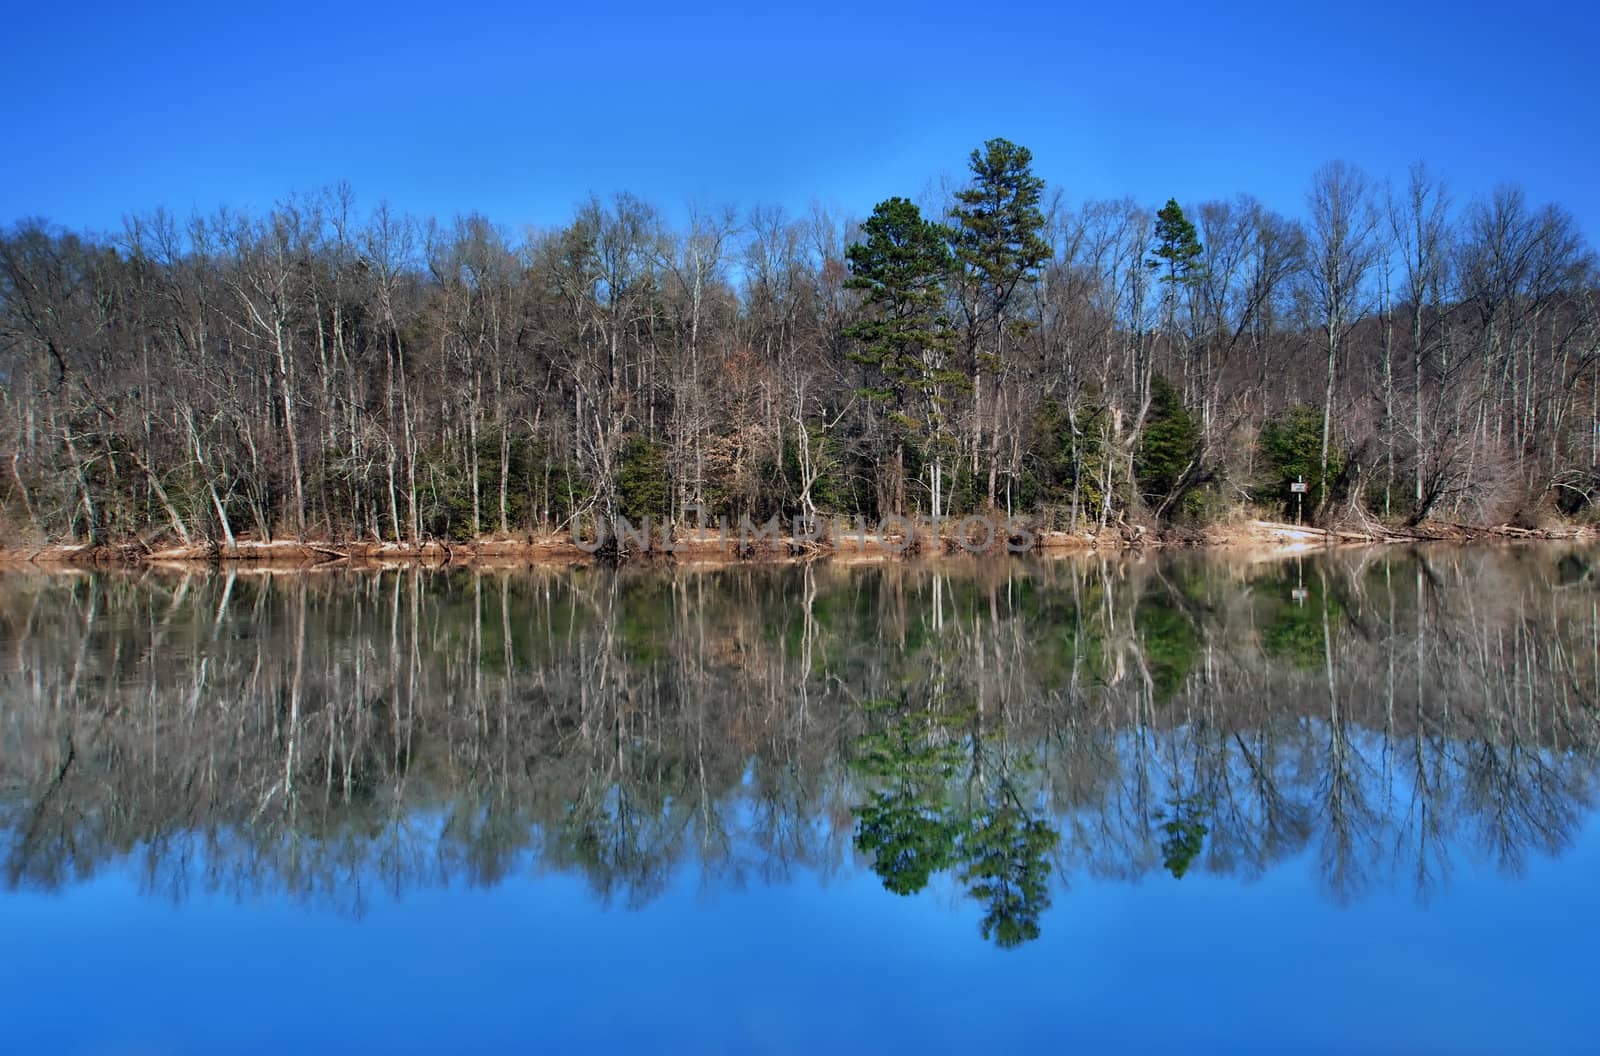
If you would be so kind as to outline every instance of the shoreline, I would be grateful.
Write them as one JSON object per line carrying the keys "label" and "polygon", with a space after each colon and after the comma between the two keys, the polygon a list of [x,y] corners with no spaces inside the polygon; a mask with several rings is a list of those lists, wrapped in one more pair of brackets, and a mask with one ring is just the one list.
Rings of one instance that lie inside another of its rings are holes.
{"label": "shoreline", "polygon": [[621,556],[591,552],[567,537],[484,538],[458,542],[431,540],[420,545],[320,540],[239,541],[233,548],[205,545],[153,548],[137,545],[46,544],[35,546],[0,546],[0,568],[257,567],[278,569],[348,567],[586,566],[600,564],[694,564],[703,566],[820,561],[845,564],[872,564],[944,557],[991,559],[1182,550],[1289,555],[1330,549],[1444,543],[1582,542],[1600,539],[1600,531],[1586,526],[1564,526],[1550,529],[1432,524],[1405,530],[1380,528],[1365,532],[1332,530],[1255,520],[1204,529],[1074,535],[1062,532],[1038,533],[1028,548],[1010,551],[1003,543],[975,550],[948,536],[851,536],[838,543],[759,539],[755,545],[739,545],[715,532],[681,532],[665,547],[659,541]]}

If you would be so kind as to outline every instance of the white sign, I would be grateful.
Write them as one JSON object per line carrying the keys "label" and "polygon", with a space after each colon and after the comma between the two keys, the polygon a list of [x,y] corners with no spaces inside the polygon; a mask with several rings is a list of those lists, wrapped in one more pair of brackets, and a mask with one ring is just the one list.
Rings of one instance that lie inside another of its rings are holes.
{"label": "white sign", "polygon": [[1309,485],[1304,482],[1291,482],[1290,487],[1291,493],[1307,493]]}

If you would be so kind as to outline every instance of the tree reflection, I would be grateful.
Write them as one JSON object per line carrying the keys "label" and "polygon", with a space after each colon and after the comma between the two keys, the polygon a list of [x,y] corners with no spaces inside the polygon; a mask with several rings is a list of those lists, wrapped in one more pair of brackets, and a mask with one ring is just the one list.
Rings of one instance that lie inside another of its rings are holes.
{"label": "tree reflection", "polygon": [[875,781],[876,787],[855,811],[857,819],[855,846],[869,856],[886,890],[904,896],[926,888],[931,876],[954,865],[963,825],[950,803],[949,785],[962,754],[949,737],[957,723],[950,717],[935,713],[905,714],[898,703],[870,701],[864,708],[876,729],[857,739],[855,767]]}
{"label": "tree reflection", "polygon": [[1562,854],[1595,806],[1600,716],[1600,601],[1588,551],[1552,548],[1327,554],[1290,565],[1201,560],[1185,554],[1053,562],[540,571],[10,575],[0,578],[0,847],[7,885],[57,890],[108,868],[132,868],[151,895],[176,900],[204,890],[248,898],[279,892],[360,913],[372,898],[457,880],[486,885],[541,869],[580,875],[605,902],[642,906],[687,872],[705,890],[869,867],[887,891],[909,897],[945,879],[980,908],[982,935],[1004,947],[1036,938],[1067,877],[1257,876],[1303,854],[1335,901],[1398,884],[1428,900],[1464,858],[1516,873],[1534,856]]}
{"label": "tree reflection", "polygon": [[1050,867],[1049,855],[1059,842],[1059,834],[1043,819],[1030,815],[1009,788],[1002,788],[1000,797],[973,815],[961,841],[959,876],[970,896],[985,909],[980,924],[981,935],[1006,949],[1039,937],[1039,918],[1051,902],[1048,882]]}
{"label": "tree reflection", "polygon": [[[951,788],[964,752],[955,738],[972,725],[969,713],[943,713],[933,701],[928,709],[910,710],[901,702],[874,701],[863,706],[870,730],[856,740],[855,768],[872,780],[873,788],[857,809],[856,848],[869,857],[886,890],[904,896],[925,889],[934,873],[952,869],[969,896],[983,906],[980,933],[1006,949],[1038,937],[1040,916],[1049,905],[1050,854],[1060,841],[1056,829],[1025,807],[1005,767],[974,765],[963,795]],[[971,741],[974,760],[982,760],[989,748],[981,739]]]}
{"label": "tree reflection", "polygon": [[1164,837],[1161,846],[1163,867],[1176,879],[1182,879],[1203,848],[1205,838],[1209,829],[1202,819],[1207,812],[1205,804],[1197,797],[1189,796],[1176,799],[1161,826]]}

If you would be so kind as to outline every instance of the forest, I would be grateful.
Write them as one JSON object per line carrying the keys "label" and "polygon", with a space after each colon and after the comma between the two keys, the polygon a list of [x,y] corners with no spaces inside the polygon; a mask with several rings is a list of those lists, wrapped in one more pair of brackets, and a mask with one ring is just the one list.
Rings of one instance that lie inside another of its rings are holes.
{"label": "forest", "polygon": [[231,548],[243,540],[459,540],[547,536],[608,519],[1003,513],[1076,534],[1137,525],[1158,530],[1291,514],[1290,481],[1308,481],[1305,514],[1320,524],[1524,524],[1587,518],[1600,483],[1600,289],[1595,258],[1569,213],[1508,185],[1463,202],[1423,163],[1386,182],[1339,161],[1311,174],[1302,216],[1281,215],[1250,196],[1204,202],[1071,201],[1037,174],[1028,148],[996,138],[972,151],[963,179],[878,203],[864,220],[813,209],[690,207],[681,223],[629,193],[588,199],[561,228],[513,232],[478,214],[441,221],[360,206],[347,185],[288,197],[265,213],[131,214],[117,234],[67,232],[38,219],[13,223],[0,241],[0,545],[167,543]]}

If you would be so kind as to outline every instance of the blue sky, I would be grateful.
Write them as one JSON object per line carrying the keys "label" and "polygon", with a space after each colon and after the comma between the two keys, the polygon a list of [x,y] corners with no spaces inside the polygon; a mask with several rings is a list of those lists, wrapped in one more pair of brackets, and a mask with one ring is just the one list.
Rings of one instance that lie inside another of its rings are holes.
{"label": "blue sky", "polygon": [[1600,135],[1595,46],[1600,17],[1589,4],[1291,4],[1196,5],[925,3],[888,11],[869,5],[643,4],[477,7],[459,4],[163,6],[13,4],[0,45],[0,94],[9,142],[0,178],[0,223],[37,215],[73,228],[115,229],[128,211],[264,207],[285,194],[348,179],[364,207],[386,198],[405,210],[444,217],[474,209],[511,228],[561,223],[587,194],[629,190],[678,215],[688,200],[805,209],[812,200],[859,217],[889,194],[919,194],[939,173],[961,174],[968,151],[998,134],[1031,147],[1038,172],[1072,199],[1129,195],[1153,205],[1249,192],[1298,216],[1311,170],[1335,156],[1401,179],[1410,160],[1424,157],[1464,200],[1509,180],[1572,210],[1590,241],[1600,240],[1600,202],[1594,201]]}

